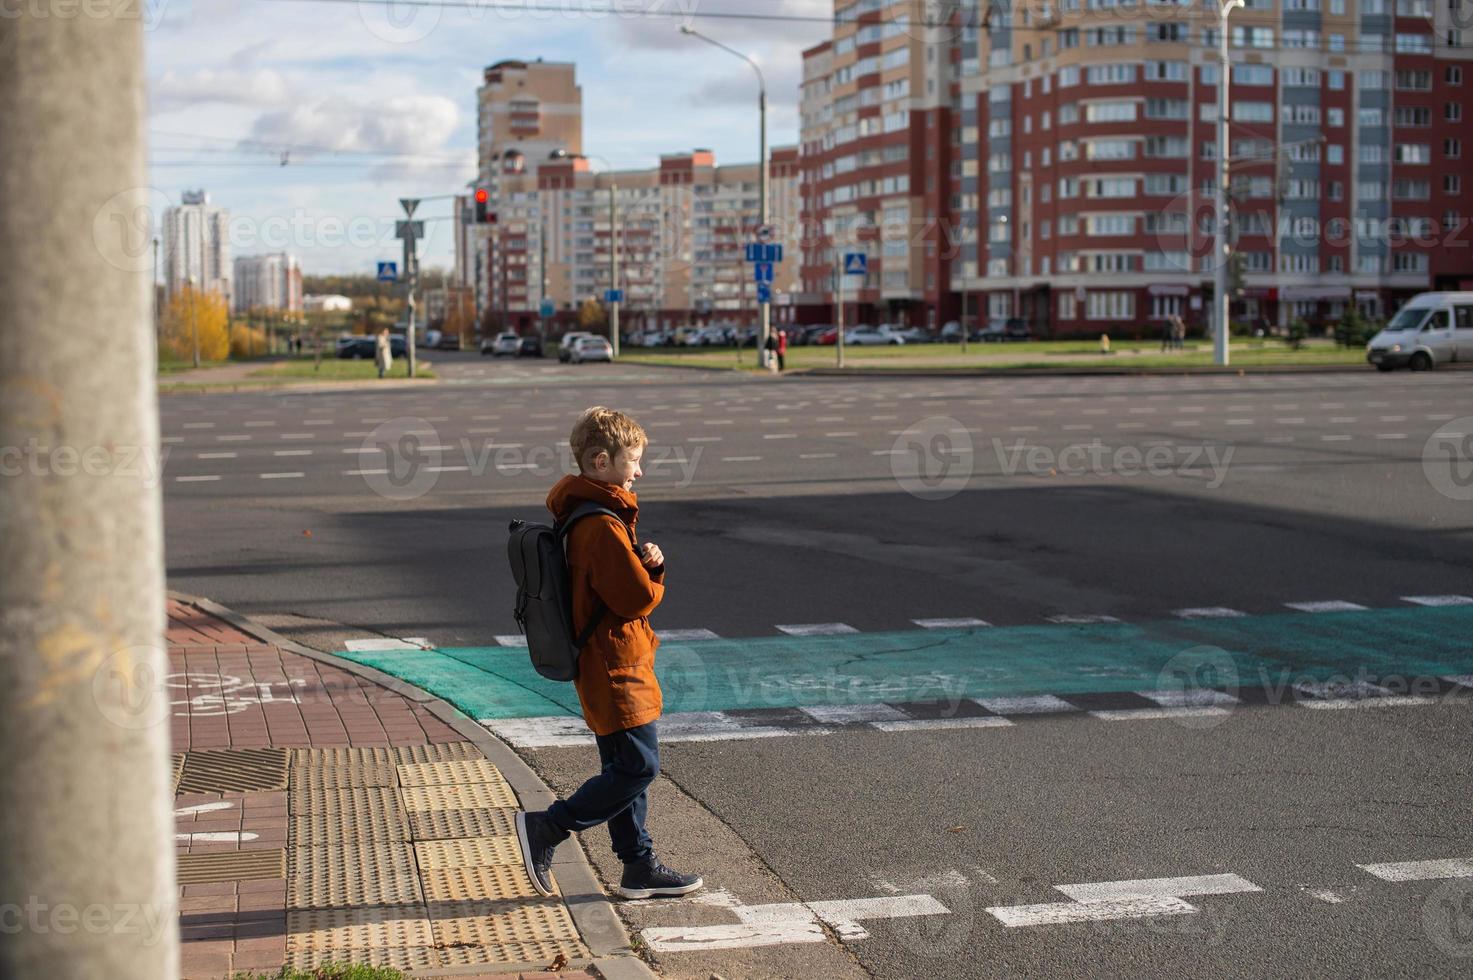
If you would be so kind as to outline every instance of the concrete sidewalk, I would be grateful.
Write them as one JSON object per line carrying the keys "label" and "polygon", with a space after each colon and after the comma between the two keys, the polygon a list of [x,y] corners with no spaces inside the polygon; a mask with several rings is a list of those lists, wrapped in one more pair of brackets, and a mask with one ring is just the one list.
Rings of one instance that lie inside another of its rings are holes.
{"label": "concrete sidewalk", "polygon": [[570,847],[555,870],[563,897],[539,898],[525,876],[510,817],[521,806],[539,807],[551,798],[545,786],[504,746],[442,701],[381,674],[296,645],[206,600],[170,593],[168,608],[171,712],[183,977],[193,980],[338,962],[394,967],[421,976],[649,977],[580,852]]}

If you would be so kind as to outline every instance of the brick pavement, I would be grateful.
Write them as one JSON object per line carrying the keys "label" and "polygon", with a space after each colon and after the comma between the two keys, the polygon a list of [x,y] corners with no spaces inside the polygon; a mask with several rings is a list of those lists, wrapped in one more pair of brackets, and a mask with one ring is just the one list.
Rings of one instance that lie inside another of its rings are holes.
{"label": "brick pavement", "polygon": [[[562,903],[486,899],[476,904],[425,901],[430,879],[412,863],[420,830],[397,833],[383,824],[420,827],[428,816],[469,817],[472,811],[441,810],[437,794],[484,795],[510,792],[501,777],[459,733],[413,701],[339,668],[259,641],[196,606],[168,599],[169,691],[176,780],[176,842],[180,865],[181,967],[186,980],[212,980],[242,971],[276,972],[286,962],[309,966],[365,935],[372,936],[356,960],[396,966],[473,964],[487,959],[549,963],[554,948],[584,951],[574,930],[560,948],[549,944],[494,946],[483,930],[504,927],[508,919],[531,914],[572,927]],[[342,838],[310,826],[323,820],[347,821]],[[525,976],[591,978],[589,972],[538,972]],[[450,844],[478,845],[483,853],[496,838],[482,837]],[[400,871],[398,897],[384,898],[388,882]],[[471,876],[509,875],[489,868],[465,867]],[[453,774],[438,774],[437,760],[457,760]],[[403,868],[367,863],[391,859],[403,861]],[[487,966],[487,975],[509,976],[505,968]],[[405,791],[406,780],[431,786]],[[336,944],[323,950],[325,929]],[[289,895],[293,870],[299,895]]]}

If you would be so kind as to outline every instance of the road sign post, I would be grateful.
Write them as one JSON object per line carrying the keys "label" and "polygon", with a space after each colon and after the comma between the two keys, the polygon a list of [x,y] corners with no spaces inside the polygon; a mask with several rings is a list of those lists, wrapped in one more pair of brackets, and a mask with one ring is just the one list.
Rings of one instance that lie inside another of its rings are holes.
{"label": "road sign post", "polygon": [[417,281],[417,239],[423,237],[424,222],[411,220],[419,204],[419,199],[404,198],[399,201],[406,214],[406,220],[397,222],[397,235],[404,243],[404,267],[406,291],[406,310],[407,320],[406,339],[407,373],[410,378],[416,377],[415,299],[414,294]]}
{"label": "road sign post", "polygon": [[838,277],[837,292],[837,333],[836,337],[837,357],[837,367],[844,368],[844,331],[843,308],[843,288],[846,277],[850,275],[867,276],[867,255],[863,253],[844,253]]}

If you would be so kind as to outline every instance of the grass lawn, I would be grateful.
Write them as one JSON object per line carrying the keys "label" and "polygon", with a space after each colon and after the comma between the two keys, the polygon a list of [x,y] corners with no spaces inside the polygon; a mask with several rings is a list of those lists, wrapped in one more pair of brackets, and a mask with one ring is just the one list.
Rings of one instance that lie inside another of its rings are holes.
{"label": "grass lawn", "polygon": [[[311,356],[302,356],[261,368],[250,375],[251,379],[313,379],[329,381],[378,379],[377,365],[371,360],[361,359],[340,359],[335,356],[324,356],[319,369]],[[395,357],[388,378],[404,379],[408,377],[408,363],[406,358]],[[417,359],[416,370],[416,380],[434,378],[433,368],[422,360]]]}
{"label": "grass lawn", "polygon": [[[188,371],[195,370],[192,359],[181,360],[159,359],[157,366],[157,375],[162,376],[176,374]],[[234,362],[227,360],[201,360],[200,369],[222,367]]]}
{"label": "grass lawn", "polygon": [[[965,369],[1007,370],[1058,367],[1082,368],[1163,367],[1210,366],[1214,360],[1210,343],[1203,341],[1190,342],[1181,352],[1160,352],[1160,341],[1123,341],[1112,344],[1112,355],[1100,355],[1097,341],[1069,340],[994,344],[970,343],[965,355],[958,344],[909,344],[901,346],[845,347],[845,369],[930,370]],[[1231,348],[1231,364],[1255,366],[1309,364],[1365,364],[1362,348],[1341,348],[1328,341],[1312,341],[1296,352],[1281,340],[1234,338]],[[754,350],[743,349],[739,366],[733,348],[629,348],[621,352],[620,362],[756,370]],[[836,367],[836,349],[831,346],[790,347],[786,357],[789,369]]]}

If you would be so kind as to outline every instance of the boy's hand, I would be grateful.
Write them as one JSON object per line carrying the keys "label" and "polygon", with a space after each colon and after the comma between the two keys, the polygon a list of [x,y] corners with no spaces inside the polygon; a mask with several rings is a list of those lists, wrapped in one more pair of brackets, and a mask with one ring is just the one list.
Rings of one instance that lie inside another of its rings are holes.
{"label": "boy's hand", "polygon": [[663,553],[659,547],[651,543],[646,542],[641,546],[640,559],[643,566],[652,569],[661,566],[664,562]]}

